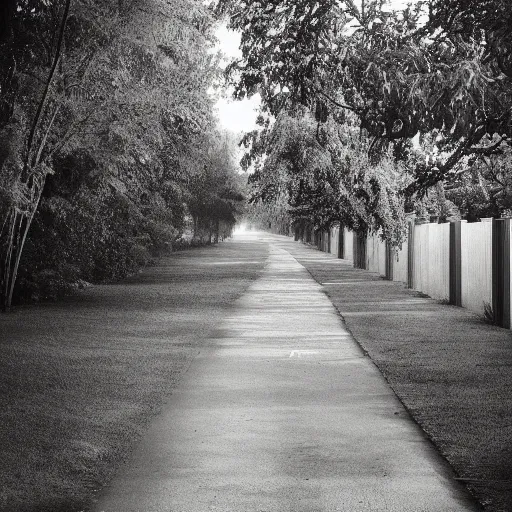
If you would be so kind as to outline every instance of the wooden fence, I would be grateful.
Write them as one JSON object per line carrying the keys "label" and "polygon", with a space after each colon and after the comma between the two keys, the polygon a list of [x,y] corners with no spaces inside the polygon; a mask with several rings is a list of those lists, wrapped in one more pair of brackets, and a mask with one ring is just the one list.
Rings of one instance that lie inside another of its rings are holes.
{"label": "wooden fence", "polygon": [[393,248],[376,234],[364,235],[354,233],[343,226],[334,226],[328,231],[315,231],[310,225],[295,231],[295,239],[315,244],[319,249],[351,262],[355,267],[375,272],[387,279],[404,283],[409,287],[451,304],[464,307],[476,313],[490,317],[498,325],[511,329],[512,306],[511,293],[511,250],[512,230],[511,219],[483,219],[479,222],[471,223],[465,222],[416,224],[413,217],[409,221],[407,238],[401,248]]}

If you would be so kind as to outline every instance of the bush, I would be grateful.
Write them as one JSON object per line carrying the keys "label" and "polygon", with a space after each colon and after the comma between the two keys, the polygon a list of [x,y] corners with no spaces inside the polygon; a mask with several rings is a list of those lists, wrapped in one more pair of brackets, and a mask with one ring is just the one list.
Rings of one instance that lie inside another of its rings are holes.
{"label": "bush", "polygon": [[31,274],[27,276],[26,272],[21,275],[19,280],[18,287],[17,299],[24,301],[55,300],[60,297],[70,293],[76,286],[80,279],[80,269],[72,264],[64,263],[57,269],[46,268]]}
{"label": "bush", "polygon": [[152,259],[151,255],[149,251],[145,246],[138,244],[134,244],[130,250],[130,257],[133,262],[137,265],[141,267],[146,266],[151,263]]}
{"label": "bush", "polygon": [[82,188],[71,198],[56,196],[43,198],[29,234],[20,266],[14,300],[18,302],[53,299],[70,292],[81,281],[96,283],[118,280],[134,272],[139,268],[151,264],[153,257],[172,251],[173,242],[180,234],[173,225],[151,219],[151,209],[144,216],[131,201],[121,194],[106,188],[95,190]]}

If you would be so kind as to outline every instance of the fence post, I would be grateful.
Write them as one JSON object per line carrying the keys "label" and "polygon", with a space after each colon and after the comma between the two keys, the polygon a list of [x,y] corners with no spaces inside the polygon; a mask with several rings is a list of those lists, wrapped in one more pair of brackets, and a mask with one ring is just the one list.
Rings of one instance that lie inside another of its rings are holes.
{"label": "fence post", "polygon": [[506,328],[511,328],[510,307],[510,224],[511,219],[493,219],[492,226],[492,305],[494,320],[496,324]]}
{"label": "fence post", "polygon": [[353,232],[353,264],[354,268],[359,268],[359,236],[357,232]]}
{"label": "fence post", "polygon": [[354,268],[359,268],[359,236],[357,232],[355,232],[353,238],[353,264]]}
{"label": "fence post", "polygon": [[415,288],[414,287],[414,245],[415,223],[415,216],[411,215],[408,219],[408,251],[407,274],[407,287],[411,289]]}
{"label": "fence post", "polygon": [[450,304],[457,306],[462,306],[461,274],[461,225],[461,221],[458,221],[450,223],[449,273],[449,296]]}
{"label": "fence post", "polygon": [[345,253],[345,230],[344,225],[340,223],[339,231],[338,246],[338,258],[343,259],[344,259]]}
{"label": "fence post", "polygon": [[367,239],[366,235],[358,232],[354,238],[354,268],[365,269],[367,268],[366,261],[366,252],[367,254],[366,247]]}
{"label": "fence post", "polygon": [[385,255],[385,275],[386,279],[392,281],[393,279],[393,263],[394,251],[389,241],[387,239],[385,245],[386,250]]}

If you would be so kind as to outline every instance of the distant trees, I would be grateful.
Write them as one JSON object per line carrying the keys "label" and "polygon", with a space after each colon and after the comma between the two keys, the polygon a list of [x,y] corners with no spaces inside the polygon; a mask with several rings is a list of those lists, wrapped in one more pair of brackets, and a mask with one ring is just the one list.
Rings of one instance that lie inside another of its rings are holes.
{"label": "distant trees", "polygon": [[[19,270],[19,293],[38,296],[47,294],[39,284],[53,279],[57,287],[74,279],[104,279],[122,276],[149,258],[149,254],[170,245],[182,234],[188,210],[211,158],[202,150],[219,138],[213,113],[213,100],[208,90],[220,78],[218,59],[213,50],[215,21],[210,11],[198,0],[181,0],[171,3],[162,0],[110,2],[103,0],[19,0],[6,2],[0,30],[0,286],[4,308],[10,306]],[[222,202],[219,216],[233,222],[232,214]],[[236,180],[233,168],[224,172],[224,181]]]}
{"label": "distant trees", "polygon": [[[325,229],[335,222],[340,222],[354,230],[363,232],[380,230],[384,236],[399,245],[403,237],[405,197],[396,193],[411,181],[403,164],[390,154],[382,155],[377,166],[368,156],[369,139],[361,134],[354,117],[347,117],[342,124],[331,118],[320,124],[307,108],[301,107],[292,112],[281,112],[275,121],[262,132],[253,134],[245,140],[253,149],[246,159],[255,165],[255,172],[248,178],[253,187],[252,200],[280,204],[287,201],[290,221],[295,223],[308,222],[319,228]],[[282,218],[282,206],[274,211]],[[261,153],[254,148],[261,148]]]}
{"label": "distant trees", "polygon": [[[460,176],[484,158],[499,158],[512,135],[512,92],[510,71],[512,62],[511,15],[507,0],[466,1],[421,0],[401,12],[392,11],[385,0],[276,1],[267,3],[254,1],[220,0],[215,4],[218,12],[228,15],[232,27],[242,31],[242,60],[232,64],[230,69],[238,97],[261,92],[264,112],[278,119],[284,114],[295,116],[298,107],[307,110],[317,124],[317,144],[333,155],[332,147],[325,137],[335,122],[343,132],[355,126],[361,133],[360,151],[367,154],[368,164],[358,163],[351,173],[356,182],[361,173],[372,177],[376,194],[382,198],[383,189],[374,169],[393,159],[409,179],[399,179],[393,194],[403,196],[408,208],[439,182],[453,188]],[[362,200],[375,225],[384,224],[381,213],[370,205],[376,204],[370,197]],[[265,150],[269,155],[273,150],[271,144]],[[318,211],[312,200],[311,210]],[[332,159],[328,166],[337,167]],[[317,178],[327,183],[324,175]]]}
{"label": "distant trees", "polygon": [[219,133],[217,138],[203,148],[204,156],[204,165],[202,171],[196,174],[190,178],[187,203],[189,212],[193,220],[194,235],[198,237],[206,236],[211,240],[217,241],[221,238],[228,236],[238,217],[242,213],[245,200],[244,192],[242,186],[242,180],[236,177],[236,171],[237,165],[233,151],[234,141],[230,135]]}

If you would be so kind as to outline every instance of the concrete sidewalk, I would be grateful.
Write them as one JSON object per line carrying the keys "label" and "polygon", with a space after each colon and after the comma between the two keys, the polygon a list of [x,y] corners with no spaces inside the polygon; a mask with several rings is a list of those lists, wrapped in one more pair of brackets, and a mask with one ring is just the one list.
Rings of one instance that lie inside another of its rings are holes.
{"label": "concrete sidewalk", "polygon": [[[409,416],[376,367],[356,343],[320,286],[290,253],[303,260],[314,254],[309,250],[284,238],[262,236],[261,243],[270,244],[270,253],[263,274],[236,303],[209,346],[195,359],[161,415],[153,424],[129,462],[99,500],[94,510],[109,512],[204,512],[208,511],[279,512],[347,511],[440,512],[473,511],[479,509],[449,467]],[[314,253],[326,268],[332,265],[327,256]]]}
{"label": "concrete sidewalk", "polygon": [[403,284],[386,281],[376,274],[353,268],[352,264],[287,237],[267,235],[266,239],[289,252],[306,267],[339,311],[354,337],[375,363],[413,417],[456,471],[458,480],[464,482],[489,512],[512,512],[512,333],[508,330],[486,324],[483,319],[464,309],[444,304],[407,289]]}

